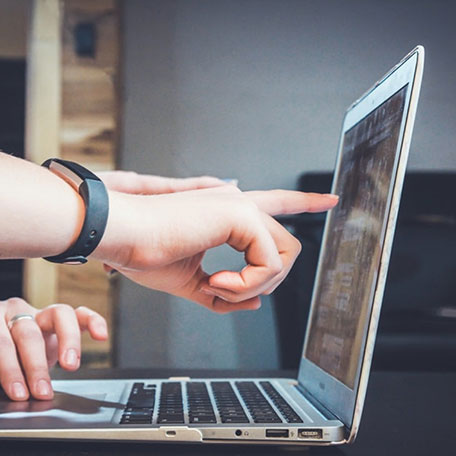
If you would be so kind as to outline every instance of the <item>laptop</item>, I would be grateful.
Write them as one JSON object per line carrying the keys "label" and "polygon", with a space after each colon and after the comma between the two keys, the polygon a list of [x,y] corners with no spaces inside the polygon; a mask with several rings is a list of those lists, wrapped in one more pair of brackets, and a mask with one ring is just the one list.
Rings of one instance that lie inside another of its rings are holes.
{"label": "laptop", "polygon": [[160,442],[241,443],[263,443],[295,445],[324,445],[354,442],[360,424],[401,193],[423,72],[424,49],[419,45],[354,103],[348,109],[344,117],[332,191],[340,196],[339,204],[327,216],[298,378],[185,378],[114,380],[54,380],[55,399],[51,401],[12,402],[0,396],[0,438],[119,440]]}

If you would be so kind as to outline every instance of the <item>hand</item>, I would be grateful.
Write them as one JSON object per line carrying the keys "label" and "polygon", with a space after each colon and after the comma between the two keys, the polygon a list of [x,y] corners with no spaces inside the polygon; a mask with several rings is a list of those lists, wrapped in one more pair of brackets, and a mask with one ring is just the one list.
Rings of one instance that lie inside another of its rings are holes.
{"label": "hand", "polygon": [[[37,310],[20,298],[11,298],[5,301],[0,301],[0,384],[10,399],[22,401],[29,399],[30,395],[37,399],[48,400],[54,398],[48,369],[57,362],[65,369],[71,371],[78,369],[81,355],[81,331],[88,330],[92,338],[96,340],[106,340],[108,335],[106,322],[104,318],[97,313],[85,307],[74,309],[68,305],[60,304],[51,305],[41,310]],[[19,314],[33,315],[34,319],[21,319],[13,323],[10,330],[8,324],[14,316]]]}
{"label": "hand", "polygon": [[[98,176],[109,190],[130,194],[143,195],[152,195],[201,189],[219,187],[227,185],[233,185],[231,181],[226,181],[210,176],[205,176],[185,178],[171,178],[153,175],[149,175],[139,174],[133,171],[128,171],[116,170],[114,171],[103,171],[98,173]],[[105,271],[110,274],[118,271],[105,264],[103,264]]]}
{"label": "hand", "polygon": [[[253,310],[260,306],[260,295],[270,293],[284,280],[300,251],[300,243],[289,232],[273,219],[272,215],[329,210],[337,204],[338,198],[332,195],[323,195],[281,190],[258,192],[242,192],[233,185],[214,188],[151,196],[137,196],[114,193],[110,194],[112,210],[105,237],[95,252],[96,256],[139,284],[189,299],[217,312],[222,313],[238,310]],[[246,267],[240,272],[223,270],[209,276],[202,268],[201,263],[206,250],[226,243],[245,255]]]}

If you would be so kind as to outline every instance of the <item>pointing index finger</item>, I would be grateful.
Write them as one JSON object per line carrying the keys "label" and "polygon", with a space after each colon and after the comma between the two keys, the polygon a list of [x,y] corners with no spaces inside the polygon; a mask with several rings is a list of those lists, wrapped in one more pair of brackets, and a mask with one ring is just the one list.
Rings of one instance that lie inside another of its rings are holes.
{"label": "pointing index finger", "polygon": [[338,202],[339,196],[331,194],[307,193],[298,191],[286,190],[269,190],[265,191],[252,191],[244,192],[245,195],[258,206],[260,210],[272,216],[282,214],[295,214],[305,212],[322,212],[333,208]]}

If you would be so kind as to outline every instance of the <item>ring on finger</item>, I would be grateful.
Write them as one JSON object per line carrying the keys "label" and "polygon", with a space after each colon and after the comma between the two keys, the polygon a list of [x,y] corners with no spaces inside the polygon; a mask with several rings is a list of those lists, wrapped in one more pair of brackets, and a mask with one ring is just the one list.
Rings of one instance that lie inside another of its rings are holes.
{"label": "ring on finger", "polygon": [[30,314],[17,314],[11,318],[7,325],[9,330],[11,331],[14,325],[21,320],[35,320],[34,316]]}

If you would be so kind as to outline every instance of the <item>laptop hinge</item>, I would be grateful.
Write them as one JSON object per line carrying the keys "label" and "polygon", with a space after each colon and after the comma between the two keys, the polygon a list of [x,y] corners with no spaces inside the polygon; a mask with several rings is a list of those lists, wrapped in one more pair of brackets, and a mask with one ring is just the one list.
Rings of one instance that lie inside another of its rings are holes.
{"label": "laptop hinge", "polygon": [[328,420],[336,420],[341,421],[340,418],[335,415],[331,412],[313,396],[312,396],[308,390],[298,383],[295,387],[306,399],[308,401]]}

